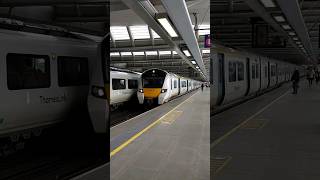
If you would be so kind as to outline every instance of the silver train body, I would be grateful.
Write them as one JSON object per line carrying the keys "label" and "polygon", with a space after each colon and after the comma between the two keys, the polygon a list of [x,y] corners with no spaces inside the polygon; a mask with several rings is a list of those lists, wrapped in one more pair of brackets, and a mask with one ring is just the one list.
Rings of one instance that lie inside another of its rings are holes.
{"label": "silver train body", "polygon": [[110,101],[110,105],[112,106],[116,106],[123,103],[131,100],[135,97],[138,90],[138,85],[140,84],[141,80],[141,73],[131,71],[122,69],[112,68],[111,67],[110,76],[110,80],[111,84],[110,89],[110,97],[111,95]]}
{"label": "silver train body", "polygon": [[[64,120],[73,112],[79,111],[80,108],[87,109],[88,99],[90,104],[90,84],[99,84],[103,86],[101,71],[101,61],[98,48],[97,43],[86,39],[71,38],[54,36],[50,35],[0,29],[0,40],[2,45],[0,51],[0,133],[0,137],[9,137],[17,139],[22,134],[27,134],[31,135],[41,132],[43,128],[54,125]],[[105,112],[105,108],[99,108]],[[107,124],[105,118],[103,123]],[[105,98],[103,103],[106,104]]]}
{"label": "silver train body", "polygon": [[144,104],[146,102],[155,101],[159,105],[169,101],[171,99],[176,96],[182,95],[187,93],[200,87],[202,82],[191,79],[182,77],[175,74],[162,70],[153,68],[155,69],[150,69],[142,73],[141,78],[141,82],[139,85],[139,90],[137,93],[138,99],[140,104]]}
{"label": "silver train body", "polygon": [[210,71],[211,95],[211,110],[218,106],[228,105],[241,100],[246,97],[255,95],[268,89],[273,88],[291,79],[291,76],[295,68],[300,69],[300,74],[303,75],[303,70],[301,67],[288,63],[246,52],[233,49],[218,45],[212,48]]}

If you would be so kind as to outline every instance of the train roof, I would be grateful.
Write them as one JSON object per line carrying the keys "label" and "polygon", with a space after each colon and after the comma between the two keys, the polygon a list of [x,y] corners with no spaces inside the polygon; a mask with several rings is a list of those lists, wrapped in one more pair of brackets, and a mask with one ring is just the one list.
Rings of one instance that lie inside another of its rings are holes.
{"label": "train roof", "polygon": [[155,70],[153,69],[159,70],[171,75],[175,76],[179,78],[190,79],[196,81],[198,81],[190,78],[189,78],[178,75],[167,71],[162,69],[156,68],[151,68],[149,69],[144,71],[142,74],[146,72],[146,71]]}
{"label": "train roof", "polygon": [[79,34],[73,33],[61,27],[50,25],[45,24],[41,24],[29,23],[18,20],[6,18],[0,18],[0,28],[2,31],[5,30],[17,32],[18,35],[19,31],[22,34],[26,33],[31,34],[38,35],[38,36],[42,35],[58,37],[70,39],[80,40],[87,41],[92,41],[93,43],[93,40],[87,37],[83,36]]}
{"label": "train roof", "polygon": [[133,71],[131,70],[118,68],[114,67],[110,67],[110,70],[113,71],[122,72],[134,74],[140,75],[143,73]]}

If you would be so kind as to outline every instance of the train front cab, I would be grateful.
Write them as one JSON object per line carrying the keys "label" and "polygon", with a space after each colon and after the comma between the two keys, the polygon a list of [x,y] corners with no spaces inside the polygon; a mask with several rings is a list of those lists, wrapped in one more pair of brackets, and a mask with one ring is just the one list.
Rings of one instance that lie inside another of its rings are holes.
{"label": "train front cab", "polygon": [[157,102],[157,104],[162,104],[170,98],[170,94],[173,92],[172,83],[176,83],[174,84],[177,89],[178,85],[178,81],[176,80],[173,82],[167,72],[157,69],[152,69],[145,71],[141,76],[141,81],[140,85],[139,90],[137,93],[138,99],[140,104]]}
{"label": "train front cab", "polygon": [[109,128],[109,101],[110,103],[109,88],[110,84],[109,79],[109,68],[105,68],[110,66],[107,64],[110,62],[105,59],[110,55],[107,56],[108,52],[106,51],[110,48],[106,48],[108,42],[108,38],[106,38],[100,43],[97,57],[98,59],[94,65],[92,74],[92,78],[90,82],[90,91],[88,97],[88,109],[93,128],[96,134],[105,134]]}

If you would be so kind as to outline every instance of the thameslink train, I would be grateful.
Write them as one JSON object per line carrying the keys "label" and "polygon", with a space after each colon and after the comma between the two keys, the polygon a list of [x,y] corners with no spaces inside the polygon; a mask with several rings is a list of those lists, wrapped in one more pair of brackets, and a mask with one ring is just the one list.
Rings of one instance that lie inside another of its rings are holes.
{"label": "thameslink train", "polygon": [[176,96],[185,94],[200,87],[202,82],[191,79],[182,77],[177,75],[157,68],[146,70],[146,71],[142,73],[141,78],[141,83],[139,83],[139,90],[137,93],[138,99],[140,104],[156,102],[159,105],[169,101],[171,99]]}
{"label": "thameslink train", "polygon": [[216,44],[212,49],[210,70],[211,96],[211,110],[219,106],[225,106],[239,101],[247,97],[253,96],[266,90],[278,86],[283,83],[290,80],[292,73],[296,68],[300,70],[300,74],[303,75],[303,69],[299,66],[265,57],[255,54],[226,47]]}
{"label": "thameslink train", "polygon": [[111,98],[110,99],[110,103],[111,107],[115,107],[118,105],[136,98],[136,94],[138,90],[138,86],[141,81],[141,73],[136,72],[124,69],[122,69],[111,67],[110,70],[110,81],[112,85],[110,88],[110,94]]}
{"label": "thameslink train", "polygon": [[[48,30],[45,30],[46,33],[37,33],[4,29],[0,29],[0,41],[2,45],[0,51],[0,137],[10,137],[12,141],[17,141],[22,134],[28,134],[28,136],[37,135],[46,127],[59,123],[66,119],[71,112],[77,112],[81,108],[89,106],[89,111],[92,115],[101,115],[97,119],[93,116],[94,121],[92,121],[96,133],[106,133],[108,126],[106,115],[106,96],[102,74],[102,69],[107,69],[101,67],[102,58],[98,43],[82,37],[59,36],[47,34]],[[96,101],[97,97],[102,100]]]}

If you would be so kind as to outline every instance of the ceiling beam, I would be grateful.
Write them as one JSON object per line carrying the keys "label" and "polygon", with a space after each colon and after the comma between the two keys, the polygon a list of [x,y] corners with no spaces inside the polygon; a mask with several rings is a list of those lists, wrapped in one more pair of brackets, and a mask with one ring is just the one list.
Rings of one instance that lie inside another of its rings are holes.
{"label": "ceiling beam", "polygon": [[283,12],[287,19],[289,23],[295,31],[308,53],[309,55],[310,53],[314,61],[318,60],[317,59],[314,54],[313,49],[313,47],[310,41],[310,37],[306,25],[305,25],[303,17],[301,13],[300,7],[297,1],[277,0],[278,3]]}
{"label": "ceiling beam", "polygon": [[33,6],[45,6],[64,5],[72,5],[77,4],[81,5],[94,4],[101,4],[105,5],[109,4],[109,1],[107,0],[1,0],[0,5],[0,7],[14,7]]}

